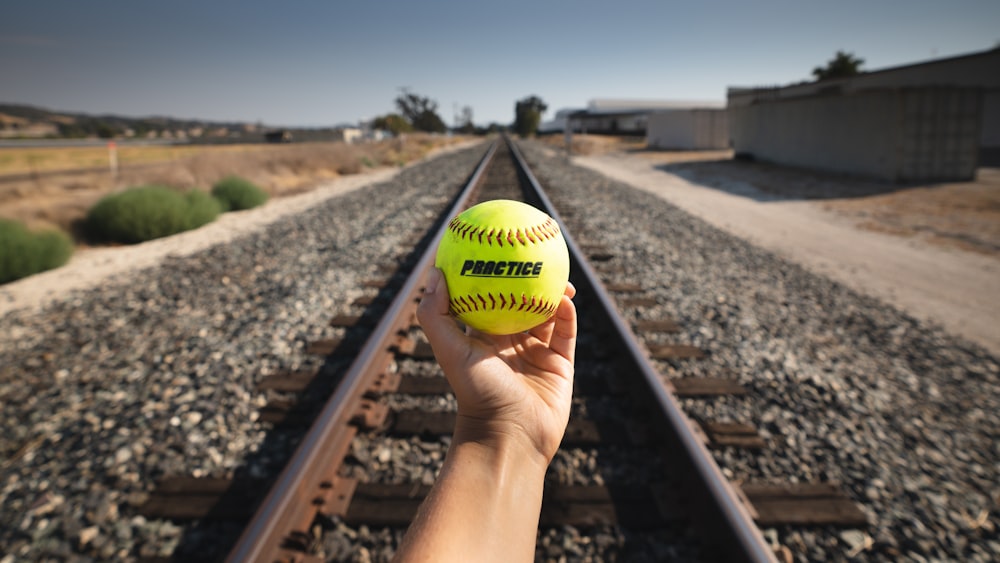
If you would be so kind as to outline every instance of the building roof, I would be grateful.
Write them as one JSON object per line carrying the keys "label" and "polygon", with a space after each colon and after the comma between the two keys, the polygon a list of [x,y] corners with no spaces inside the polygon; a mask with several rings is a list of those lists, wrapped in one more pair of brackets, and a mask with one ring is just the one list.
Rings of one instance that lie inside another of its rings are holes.
{"label": "building roof", "polygon": [[744,103],[764,97],[768,99],[797,97],[832,92],[844,93],[866,89],[939,86],[978,88],[994,90],[1000,89],[1000,47],[990,50],[865,72],[850,77],[804,82],[782,86],[729,87],[727,95],[730,105]]}
{"label": "building roof", "polygon": [[588,102],[588,108],[580,111],[590,115],[603,114],[615,114],[648,112],[666,110],[705,108],[724,108],[727,102],[719,100],[665,100],[631,99],[593,99]]}

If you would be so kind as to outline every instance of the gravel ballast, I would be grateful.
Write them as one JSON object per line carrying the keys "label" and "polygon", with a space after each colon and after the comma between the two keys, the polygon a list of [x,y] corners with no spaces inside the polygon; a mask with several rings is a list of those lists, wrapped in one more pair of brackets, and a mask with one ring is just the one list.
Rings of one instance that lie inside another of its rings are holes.
{"label": "gravel ballast", "polygon": [[630,313],[652,319],[670,317],[679,322],[683,332],[666,340],[699,346],[709,353],[707,360],[659,364],[664,377],[734,376],[751,391],[746,397],[683,401],[690,415],[706,420],[745,422],[756,425],[770,446],[766,451],[713,450],[727,477],[760,482],[837,482],[862,506],[872,525],[866,530],[766,530],[766,536],[788,547],[802,561],[856,557],[860,560],[943,560],[984,561],[1000,559],[1000,366],[987,350],[928,325],[712,227],[656,197],[590,171],[568,165],[565,158],[537,145],[525,144],[525,152],[559,210],[571,210],[578,240],[609,247],[616,255],[606,279],[640,283],[660,306]]}
{"label": "gravel ballast", "polygon": [[[180,474],[198,476],[273,475],[281,453],[295,444],[256,420],[268,397],[254,389],[262,377],[279,370],[318,366],[323,361],[303,353],[309,341],[343,335],[326,324],[332,315],[355,312],[350,301],[375,291],[361,287],[364,280],[379,277],[378,265],[395,258],[406,240],[467,177],[486,146],[478,146],[405,169],[392,180],[326,201],[246,237],[110,281],[99,288],[73,293],[39,311],[15,311],[0,318],[0,394],[4,431],[0,444],[0,560],[104,560],[177,555],[177,545],[197,543],[182,524],[144,519],[136,510],[161,476]],[[764,452],[713,450],[726,475],[748,481],[836,481],[863,507],[872,525],[865,530],[766,529],[765,536],[788,547],[798,560],[995,560],[1000,558],[1000,366],[986,351],[715,229],[651,195],[577,167],[528,142],[523,148],[559,209],[573,209],[577,240],[603,244],[615,252],[613,280],[639,282],[661,305],[626,315],[675,318],[684,331],[665,340],[697,345],[710,353],[704,361],[660,364],[665,378],[731,374],[750,390],[748,397],[683,402],[693,416],[755,424],[770,445]],[[371,468],[425,482],[445,451],[441,447],[378,440],[358,449]],[[342,527],[341,543],[326,550],[344,557],[358,544],[352,556],[382,560],[400,533]],[[538,551],[558,559],[557,545],[573,545],[574,530],[544,537]],[[604,542],[624,541],[609,530]]]}
{"label": "gravel ballast", "polygon": [[259,380],[272,372],[318,366],[322,360],[303,353],[309,341],[343,335],[326,324],[334,314],[360,313],[349,304],[358,297],[375,292],[362,286],[363,280],[384,277],[377,267],[394,261],[401,250],[411,246],[415,227],[429,227],[442,205],[454,197],[485,150],[484,144],[402,170],[394,179],[325,201],[252,234],[183,258],[166,258],[161,265],[106,282],[100,288],[74,293],[40,311],[11,312],[0,319],[0,396],[3,400],[0,481],[0,552],[14,560],[71,559],[79,555],[105,560],[171,555],[186,531],[172,522],[146,521],[136,510],[159,478],[170,475],[267,477],[273,474],[280,453],[295,446],[256,420],[268,397],[254,389]]}

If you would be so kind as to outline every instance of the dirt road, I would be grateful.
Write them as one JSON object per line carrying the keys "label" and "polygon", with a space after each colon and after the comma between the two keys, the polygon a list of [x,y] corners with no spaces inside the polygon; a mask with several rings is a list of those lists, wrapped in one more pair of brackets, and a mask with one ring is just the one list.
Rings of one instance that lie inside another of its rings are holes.
{"label": "dirt road", "polygon": [[[1000,242],[994,239],[997,220],[996,191],[990,185],[976,192],[992,198],[985,211],[993,214],[983,218],[984,204],[965,206],[974,217],[966,223],[967,232],[952,232],[955,240],[971,239],[978,250],[968,250],[960,244],[945,244],[919,234],[920,229],[879,228],[877,213],[857,213],[867,199],[886,195],[852,193],[858,182],[843,181],[844,197],[838,197],[835,178],[823,180],[824,194],[803,200],[801,178],[796,186],[787,184],[796,178],[778,173],[761,180],[768,170],[755,169],[753,182],[729,174],[713,174],[710,166],[699,169],[672,166],[667,155],[659,158],[649,153],[612,153],[600,155],[573,157],[574,162],[663,198],[710,223],[815,271],[884,301],[918,318],[942,325],[946,330],[987,348],[992,354],[1000,356]],[[897,200],[911,202],[920,195],[900,193]],[[987,182],[996,182],[997,171],[986,170]],[[950,210],[946,214],[951,220],[959,211]],[[911,224],[924,221],[911,215]],[[892,216],[897,223],[905,213]]]}

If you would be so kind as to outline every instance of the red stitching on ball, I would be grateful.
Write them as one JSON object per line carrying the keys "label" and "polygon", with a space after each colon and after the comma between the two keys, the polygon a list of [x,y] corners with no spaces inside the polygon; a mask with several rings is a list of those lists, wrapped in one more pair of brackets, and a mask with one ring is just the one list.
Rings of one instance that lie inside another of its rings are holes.
{"label": "red stitching on ball", "polygon": [[487,231],[484,227],[480,227],[463,221],[456,217],[449,224],[448,229],[464,240],[466,239],[473,240],[477,238],[481,244],[484,242],[491,246],[494,240],[501,248],[505,241],[513,246],[516,241],[522,245],[535,244],[558,236],[560,232],[558,225],[552,218],[548,218],[545,222],[539,225],[532,225],[517,229],[507,230],[492,228]]}
{"label": "red stitching on ball", "polygon": [[488,293],[484,295],[482,294],[460,296],[450,299],[450,309],[454,314],[459,315],[472,312],[498,310],[514,311],[550,317],[557,311],[557,304],[534,296],[530,297],[522,295],[520,299],[516,298],[514,294],[509,294],[509,299],[502,293],[496,294]]}

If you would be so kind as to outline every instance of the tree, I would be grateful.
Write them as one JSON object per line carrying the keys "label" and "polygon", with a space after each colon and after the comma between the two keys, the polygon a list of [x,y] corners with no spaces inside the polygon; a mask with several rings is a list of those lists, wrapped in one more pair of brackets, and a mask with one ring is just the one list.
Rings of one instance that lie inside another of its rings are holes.
{"label": "tree", "polygon": [[396,98],[395,103],[400,112],[412,125],[415,130],[429,132],[443,132],[447,130],[443,121],[437,113],[438,104],[429,98],[420,96],[410,91],[406,88],[402,88],[400,96]]}
{"label": "tree", "polygon": [[395,113],[391,113],[374,119],[372,124],[373,128],[390,131],[393,135],[397,135],[412,131],[413,127],[410,122],[406,120],[403,116]]}
{"label": "tree", "polygon": [[413,122],[413,127],[418,131],[422,131],[432,133],[444,133],[447,129],[446,125],[438,114],[432,110],[424,110]]}
{"label": "tree", "polygon": [[535,134],[541,121],[541,117],[548,106],[538,97],[533,95],[516,102],[515,109],[515,116],[514,129],[516,133],[522,137],[527,137]]}
{"label": "tree", "polygon": [[817,67],[813,69],[812,74],[819,80],[824,80],[834,78],[839,78],[853,76],[860,74],[860,68],[864,61],[863,59],[855,57],[853,54],[838,50],[834,58],[829,61],[825,67]]}
{"label": "tree", "polygon": [[455,127],[455,131],[462,134],[474,134],[476,130],[473,121],[473,109],[469,106],[464,106],[459,117]]}

